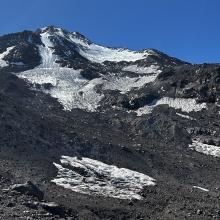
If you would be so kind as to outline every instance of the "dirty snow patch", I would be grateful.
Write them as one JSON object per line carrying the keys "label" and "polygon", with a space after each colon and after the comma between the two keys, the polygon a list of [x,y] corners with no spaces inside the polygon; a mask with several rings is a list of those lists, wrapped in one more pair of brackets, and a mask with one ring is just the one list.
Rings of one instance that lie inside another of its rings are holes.
{"label": "dirty snow patch", "polygon": [[148,114],[152,112],[155,107],[161,105],[167,105],[172,108],[179,109],[183,112],[188,112],[186,113],[192,112],[196,112],[201,111],[201,110],[206,108],[206,103],[197,103],[195,99],[190,99],[192,98],[187,99],[183,98],[175,98],[163,97],[163,98],[156,100],[152,103],[149,105],[144,106],[135,111],[136,112],[138,116],[140,116],[144,114]]}
{"label": "dirty snow patch", "polygon": [[132,65],[125,67],[121,70],[126,71],[132,72],[136,73],[141,74],[158,73],[157,74],[161,73],[161,70],[159,70],[159,66],[153,65],[152,65],[148,67],[140,67],[136,65]]}
{"label": "dirty snow patch", "polygon": [[[42,85],[41,91],[49,94],[53,97],[57,99],[63,106],[65,110],[71,110],[75,108],[85,109],[89,111],[95,111],[104,95],[101,95],[96,92],[94,87],[100,82],[96,79],[89,81],[84,78],[80,75],[81,70],[75,70],[67,68],[35,68],[35,69],[22,72],[17,74],[17,76],[30,82],[34,84],[38,84]],[[44,89],[44,84],[51,84],[51,89]]]}
{"label": "dirty snow patch", "polygon": [[60,159],[61,164],[54,163],[58,170],[58,174],[56,178],[51,181],[58,185],[71,190],[77,192],[84,194],[103,196],[108,197],[112,197],[122,199],[142,199],[140,193],[144,187],[149,186],[154,186],[156,181],[152,178],[144,174],[124,168],[118,168],[117,166],[111,165],[106,164],[99,161],[87,158],[83,158],[79,159],[75,157],[62,156],[61,161]]}
{"label": "dirty snow patch", "polygon": [[124,94],[130,91],[131,89],[136,88],[140,88],[144,86],[149,83],[154,82],[158,75],[159,74],[149,74],[144,76],[138,77],[132,77],[134,78],[128,77],[115,77],[107,78],[105,81],[103,88],[105,90],[117,90]]}
{"label": "dirty snow patch", "polygon": [[213,145],[204,144],[204,143],[198,141],[198,140],[194,140],[193,139],[192,144],[189,145],[190,148],[198,152],[208,155],[216,157],[220,157],[220,147]]}

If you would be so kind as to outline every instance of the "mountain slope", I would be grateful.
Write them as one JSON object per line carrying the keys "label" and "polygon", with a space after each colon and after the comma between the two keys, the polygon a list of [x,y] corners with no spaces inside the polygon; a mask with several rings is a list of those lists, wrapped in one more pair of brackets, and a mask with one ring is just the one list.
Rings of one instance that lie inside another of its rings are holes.
{"label": "mountain slope", "polygon": [[[50,26],[33,32],[27,31],[0,37],[0,151],[0,173],[2,180],[0,187],[4,196],[3,189],[14,183],[23,183],[30,180],[39,186],[44,193],[44,200],[57,203],[65,209],[65,215],[59,211],[57,215],[44,216],[44,219],[60,218],[59,215],[76,219],[212,219],[218,215],[219,187],[219,154],[220,150],[219,131],[219,82],[220,66],[216,64],[193,65],[168,56],[156,50],[148,49],[141,51],[134,51],[118,48],[107,48],[93,43],[81,34]],[[23,195],[19,195],[7,192],[9,196],[0,209],[2,217],[9,218],[15,213],[20,217],[38,216],[42,210],[40,205],[34,209],[22,204],[28,201],[33,205],[36,199]],[[12,207],[7,203],[15,203],[16,199],[20,201]]]}

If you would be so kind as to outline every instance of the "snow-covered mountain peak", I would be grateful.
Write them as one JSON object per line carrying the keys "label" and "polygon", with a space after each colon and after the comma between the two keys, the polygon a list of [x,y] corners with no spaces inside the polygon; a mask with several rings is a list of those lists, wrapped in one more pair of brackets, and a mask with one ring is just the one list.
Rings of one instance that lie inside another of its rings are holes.
{"label": "snow-covered mountain peak", "polygon": [[[12,219],[13,215],[17,219],[39,218],[44,219],[169,219],[213,219],[219,211],[220,159],[220,64],[191,65],[153,49],[134,51],[127,49],[105,47],[92,42],[78,32],[69,32],[57,27],[46,27],[35,32],[25,31],[0,37],[0,188],[1,194],[0,219]],[[47,200],[60,205],[56,205],[44,206]],[[23,180],[31,180],[33,184],[28,183],[22,184]]]}
{"label": "snow-covered mountain peak", "polygon": [[41,34],[43,33],[47,33],[52,36],[55,37],[65,38],[66,40],[70,40],[70,38],[78,39],[85,42],[85,43],[89,44],[93,43],[90,40],[80,33],[78,32],[70,32],[62,28],[54,26],[50,25],[52,26],[48,26],[41,28],[42,29],[36,31],[36,32]]}
{"label": "snow-covered mountain peak", "polygon": [[[12,34],[1,37],[2,44],[0,46],[0,52],[2,59],[7,61],[8,64],[23,63],[26,65],[39,65],[40,61],[43,62],[41,45],[51,51],[48,54],[50,60],[52,54],[57,56],[56,59],[61,66],[79,68],[82,63],[87,65],[105,65],[109,63],[112,65],[123,65],[122,62],[130,63],[132,66],[134,62],[139,62],[138,67],[142,66],[147,67],[153,65],[173,66],[183,63],[182,61],[168,56],[158,51],[151,49],[146,49],[138,51],[122,48],[114,48],[97,44],[93,42],[83,35],[78,32],[70,32],[62,28],[51,26],[47,26],[34,32],[28,31]],[[4,52],[12,46],[16,48],[11,51],[5,56]]]}
{"label": "snow-covered mountain peak", "polygon": [[113,48],[100,45],[95,43],[91,41],[83,35],[78,32],[69,32],[61,28],[56,27],[52,26],[48,26],[41,29],[40,33],[41,35],[47,33],[52,38],[56,38],[58,43],[59,42],[67,41],[75,45],[77,49],[77,52],[83,57],[92,62],[98,63],[102,63],[106,61],[113,62],[120,62],[124,61],[129,62],[134,62],[140,60],[146,59],[149,55],[155,55],[156,53],[155,51],[148,49],[147,49],[140,51],[135,51],[124,48]]}

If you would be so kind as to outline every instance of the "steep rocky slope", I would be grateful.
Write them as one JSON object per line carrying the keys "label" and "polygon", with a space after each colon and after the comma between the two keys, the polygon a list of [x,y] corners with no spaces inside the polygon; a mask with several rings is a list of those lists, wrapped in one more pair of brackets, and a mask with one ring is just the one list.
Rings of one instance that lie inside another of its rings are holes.
{"label": "steep rocky slope", "polygon": [[[71,32],[51,26],[33,32],[29,31],[7,35],[0,37],[0,174],[1,203],[0,214],[3,219],[61,219],[214,219],[219,217],[220,154],[219,123],[220,116],[219,89],[220,66],[216,64],[193,65],[171,57],[157,50],[147,49],[140,51],[132,51],[127,49],[103,47],[92,42],[77,32]],[[29,194],[14,191],[10,186],[14,184],[23,184],[27,181],[32,181],[44,194],[43,200]]]}

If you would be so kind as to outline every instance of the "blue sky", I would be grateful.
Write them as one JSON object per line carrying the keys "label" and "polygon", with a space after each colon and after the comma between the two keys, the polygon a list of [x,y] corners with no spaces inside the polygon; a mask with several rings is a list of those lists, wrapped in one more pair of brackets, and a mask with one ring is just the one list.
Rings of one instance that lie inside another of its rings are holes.
{"label": "blue sky", "polygon": [[193,63],[214,62],[220,62],[220,0],[35,0],[1,0],[0,27],[0,34],[20,31],[26,29],[32,30],[52,24],[66,29],[72,31],[78,31],[85,35],[92,40],[100,44],[116,47],[125,47],[133,49],[154,48],[162,51],[171,55]]}

